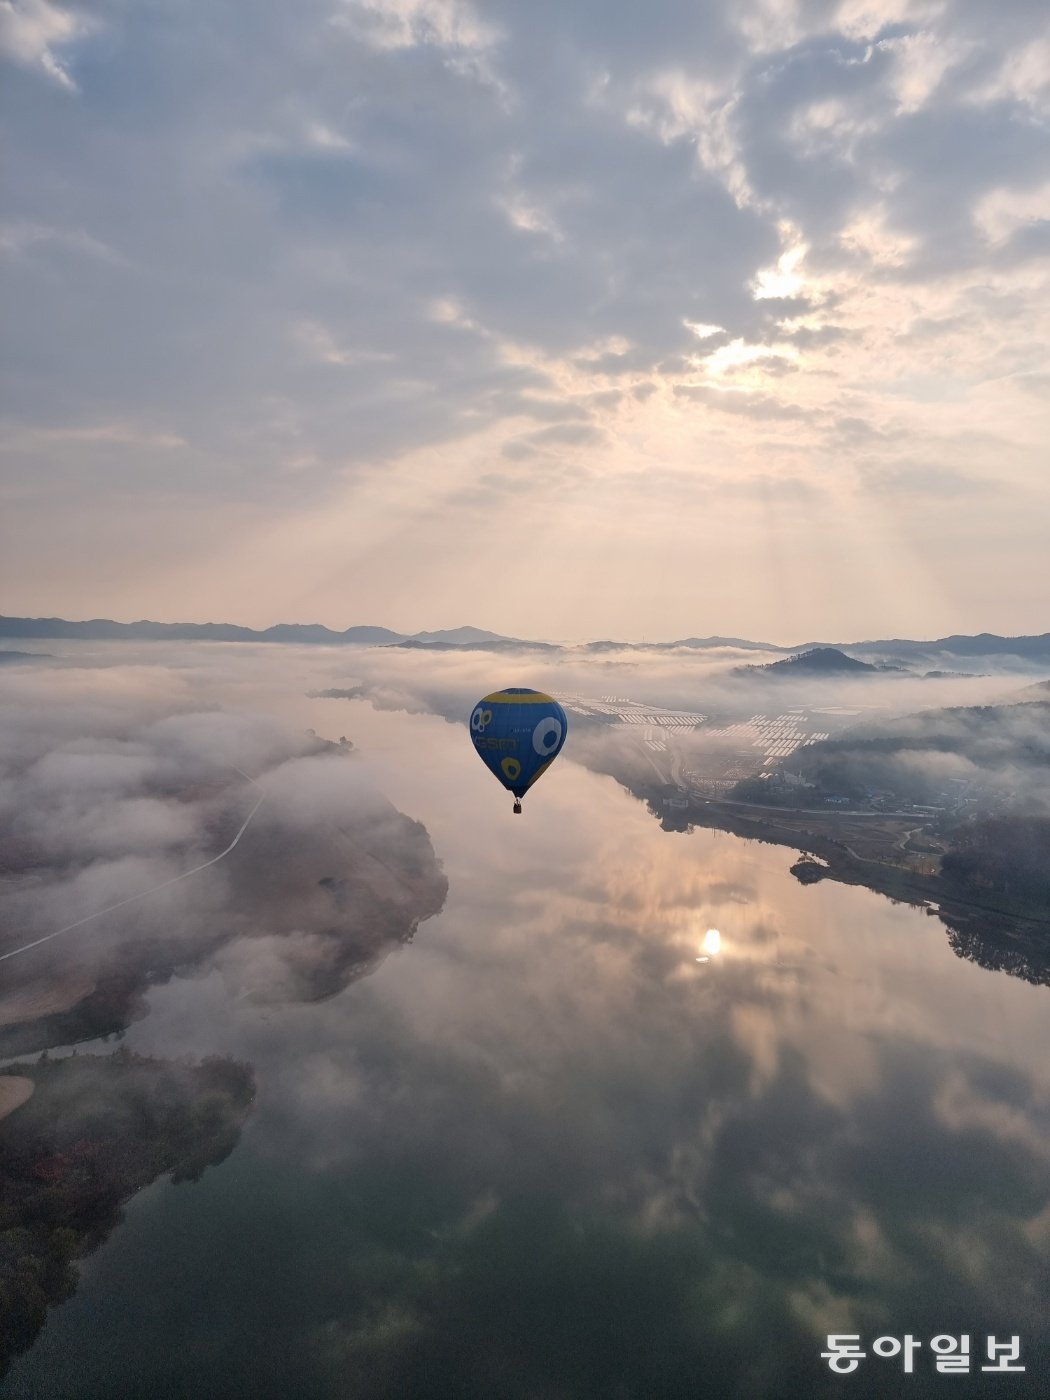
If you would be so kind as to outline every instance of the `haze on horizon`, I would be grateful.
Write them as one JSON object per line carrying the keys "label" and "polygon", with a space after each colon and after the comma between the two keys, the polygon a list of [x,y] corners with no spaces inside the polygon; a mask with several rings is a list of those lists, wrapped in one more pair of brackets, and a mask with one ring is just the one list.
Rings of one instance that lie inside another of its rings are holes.
{"label": "haze on horizon", "polygon": [[437,628],[468,624],[522,637],[663,639],[717,633],[775,641],[1047,630],[1046,582],[1050,201],[1050,23],[1034,0],[662,0],[653,6],[405,0],[309,0],[295,7],[195,0],[143,8],[102,0],[89,11],[46,0],[2,0],[0,30],[8,161],[0,251],[5,301],[2,467],[4,611],[11,614]]}

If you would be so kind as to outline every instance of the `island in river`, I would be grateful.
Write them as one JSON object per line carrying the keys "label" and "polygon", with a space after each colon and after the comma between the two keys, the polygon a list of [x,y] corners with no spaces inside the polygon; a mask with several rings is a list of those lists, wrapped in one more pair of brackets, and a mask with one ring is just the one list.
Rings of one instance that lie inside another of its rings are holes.
{"label": "island in river", "polygon": [[122,1207],[135,1193],[167,1173],[173,1182],[198,1180],[205,1168],[223,1161],[233,1149],[254,1101],[255,1083],[251,1066],[217,1056],[195,1064],[147,1058],[122,1048],[110,1055],[47,1056],[0,1071],[0,1326],[0,1376],[15,1356],[29,1347],[44,1324],[48,1307],[72,1295],[77,1281],[77,1260],[102,1243],[122,1218]]}

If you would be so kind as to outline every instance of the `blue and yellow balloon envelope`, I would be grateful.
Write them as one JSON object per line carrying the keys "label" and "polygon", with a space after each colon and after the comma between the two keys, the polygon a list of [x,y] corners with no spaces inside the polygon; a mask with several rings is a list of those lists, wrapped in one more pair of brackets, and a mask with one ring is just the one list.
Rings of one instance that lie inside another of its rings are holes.
{"label": "blue and yellow balloon envelope", "polygon": [[494,775],[516,798],[514,812],[521,812],[520,799],[546,770],[562,748],[567,730],[566,715],[560,704],[548,695],[528,688],[513,687],[492,693],[477,703],[470,716],[471,739],[480,757]]}

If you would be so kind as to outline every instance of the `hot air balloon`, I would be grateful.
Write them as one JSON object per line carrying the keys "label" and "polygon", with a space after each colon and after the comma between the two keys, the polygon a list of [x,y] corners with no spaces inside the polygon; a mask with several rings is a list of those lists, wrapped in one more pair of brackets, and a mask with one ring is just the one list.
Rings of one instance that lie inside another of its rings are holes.
{"label": "hot air balloon", "polygon": [[525,793],[546,770],[562,748],[567,730],[566,715],[561,706],[549,695],[529,688],[512,687],[487,695],[475,705],[470,717],[470,733],[475,749],[491,772],[515,796],[514,813],[521,813],[521,801]]}

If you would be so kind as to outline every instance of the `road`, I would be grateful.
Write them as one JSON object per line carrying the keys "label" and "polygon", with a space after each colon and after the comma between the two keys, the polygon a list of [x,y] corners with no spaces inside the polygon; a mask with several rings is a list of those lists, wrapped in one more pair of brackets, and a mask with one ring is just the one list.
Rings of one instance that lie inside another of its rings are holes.
{"label": "road", "polygon": [[[0,962],[13,958],[118,909],[192,876],[224,859],[236,847],[265,798],[264,793],[254,805],[229,846],[218,855],[182,873],[97,911],[13,950],[0,954]],[[255,782],[248,777],[248,782]]]}

